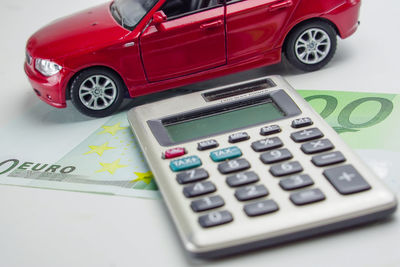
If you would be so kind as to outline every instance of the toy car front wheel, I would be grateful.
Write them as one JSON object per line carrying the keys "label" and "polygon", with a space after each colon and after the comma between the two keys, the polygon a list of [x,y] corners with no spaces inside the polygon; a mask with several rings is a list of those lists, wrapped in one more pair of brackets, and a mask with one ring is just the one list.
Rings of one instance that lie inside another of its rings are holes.
{"label": "toy car front wheel", "polygon": [[317,21],[301,25],[293,30],[288,37],[284,50],[288,61],[295,67],[304,71],[314,71],[319,69],[326,65],[332,58],[336,50],[337,42],[335,29],[329,24],[321,21]]}
{"label": "toy car front wheel", "polygon": [[94,117],[104,117],[110,115],[117,110],[123,100],[125,87],[119,76],[112,72],[106,69],[94,68],[96,69],[89,69],[82,72],[73,80],[71,87],[71,100],[75,107],[83,114]]}

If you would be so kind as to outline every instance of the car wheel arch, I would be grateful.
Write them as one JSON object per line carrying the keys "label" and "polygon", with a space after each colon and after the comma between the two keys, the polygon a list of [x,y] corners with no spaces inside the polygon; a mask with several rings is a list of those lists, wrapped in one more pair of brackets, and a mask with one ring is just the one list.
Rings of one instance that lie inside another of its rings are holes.
{"label": "car wheel arch", "polygon": [[296,30],[297,28],[302,26],[302,25],[314,22],[321,22],[326,23],[333,27],[337,35],[340,36],[340,33],[338,27],[330,20],[325,18],[319,17],[312,17],[314,18],[309,18],[301,21],[295,24],[288,30],[286,34],[285,34],[280,46],[280,47],[284,48],[281,50],[284,51],[284,49],[287,43],[288,39],[292,32]]}
{"label": "car wheel arch", "polygon": [[282,53],[291,65],[297,69],[307,72],[319,70],[331,61],[336,51],[337,43],[337,36],[339,35],[337,27],[331,22],[325,19],[310,19],[296,25],[287,35],[282,47]]}
{"label": "car wheel arch", "polygon": [[71,98],[70,92],[71,90],[71,86],[76,77],[80,75],[81,73],[90,69],[100,69],[110,71],[112,72],[119,77],[125,86],[125,89],[127,93],[128,91],[126,84],[126,81],[125,81],[120,73],[114,69],[110,67],[102,65],[94,65],[92,66],[86,67],[79,70],[70,78],[68,82],[66,87],[65,94],[66,100],[70,100]]}

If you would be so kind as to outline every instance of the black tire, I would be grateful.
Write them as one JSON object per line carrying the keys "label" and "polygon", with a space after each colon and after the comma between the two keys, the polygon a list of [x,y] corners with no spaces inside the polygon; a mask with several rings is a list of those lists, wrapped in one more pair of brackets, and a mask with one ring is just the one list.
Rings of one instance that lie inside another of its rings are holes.
{"label": "black tire", "polygon": [[112,71],[102,68],[92,68],[83,71],[76,76],[72,82],[70,90],[71,100],[74,106],[83,114],[93,117],[104,117],[113,114],[119,107],[123,101],[124,95],[126,89],[125,85],[119,76]]}
{"label": "black tire", "polygon": [[[303,71],[315,71],[323,67],[331,60],[335,53],[337,45],[337,35],[335,29],[329,24],[323,21],[313,21],[298,26],[291,31],[286,40],[284,50],[285,55],[289,62],[295,67]],[[314,38],[308,39],[309,37],[314,35]]]}

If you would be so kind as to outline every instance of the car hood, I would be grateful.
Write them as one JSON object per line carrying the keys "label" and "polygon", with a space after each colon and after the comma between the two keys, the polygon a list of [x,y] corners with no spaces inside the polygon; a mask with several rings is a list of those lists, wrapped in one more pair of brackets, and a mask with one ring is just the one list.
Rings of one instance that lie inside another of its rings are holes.
{"label": "car hood", "polygon": [[31,36],[27,44],[27,48],[32,56],[47,59],[57,59],[80,51],[103,47],[112,44],[126,36],[131,32],[123,28],[115,21],[110,12],[110,3],[106,3],[57,20],[44,27]]}

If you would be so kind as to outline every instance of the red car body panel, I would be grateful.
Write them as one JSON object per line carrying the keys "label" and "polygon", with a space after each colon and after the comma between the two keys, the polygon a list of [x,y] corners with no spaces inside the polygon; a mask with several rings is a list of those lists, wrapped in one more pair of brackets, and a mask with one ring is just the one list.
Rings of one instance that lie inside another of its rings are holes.
{"label": "red car body panel", "polygon": [[358,23],[359,14],[360,10],[361,0],[354,0],[350,1],[346,1],[341,5],[331,10],[321,17],[325,18],[330,21],[335,21],[335,24],[338,30],[339,34],[343,39],[348,37],[355,32],[358,26],[359,22]]}
{"label": "red car body panel", "polygon": [[29,41],[27,49],[34,55],[47,59],[55,59],[61,56],[66,57],[71,54],[78,53],[82,50],[95,50],[100,47],[115,43],[121,40],[131,32],[119,26],[112,17],[109,10],[109,4],[98,6],[55,21],[36,32]]}
{"label": "red car body panel", "polygon": [[[248,69],[280,62],[282,49],[286,36],[297,24],[310,19],[321,19],[329,21],[337,30],[341,38],[349,37],[357,28],[361,0],[252,0],[232,1],[214,8],[203,10],[162,22],[161,28],[151,24],[152,15],[164,4],[165,0],[160,0],[145,16],[132,31],[123,28],[113,18],[110,11],[110,4],[104,4],[58,20],[36,32],[27,42],[27,52],[33,59],[31,63],[26,62],[24,68],[32,85],[39,97],[50,105],[61,108],[66,106],[67,91],[75,75],[85,69],[92,67],[103,67],[114,70],[123,80],[131,97],[143,95],[176,87]],[[55,76],[45,77],[34,68],[36,58],[50,59],[64,68]]]}
{"label": "red car body panel", "polygon": [[155,82],[178,77],[218,67],[226,64],[225,26],[225,8],[221,6],[212,9],[189,15],[169,21],[163,23],[163,30],[157,30],[155,26],[151,26],[146,29],[140,38],[140,44],[144,68],[149,82]]}
{"label": "red car body panel", "polygon": [[286,8],[272,9],[270,7],[278,2],[275,0],[260,0],[258,1],[241,1],[227,5],[226,16],[227,22],[227,31],[228,63],[244,60],[247,58],[266,53],[276,47],[276,42],[280,37],[289,19],[299,0],[293,0],[281,1],[277,3],[285,2],[290,3]]}

